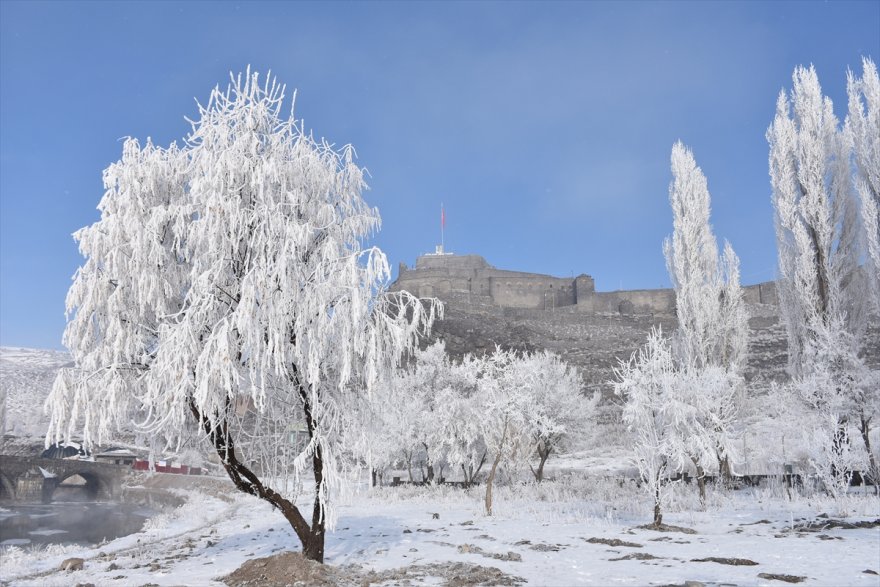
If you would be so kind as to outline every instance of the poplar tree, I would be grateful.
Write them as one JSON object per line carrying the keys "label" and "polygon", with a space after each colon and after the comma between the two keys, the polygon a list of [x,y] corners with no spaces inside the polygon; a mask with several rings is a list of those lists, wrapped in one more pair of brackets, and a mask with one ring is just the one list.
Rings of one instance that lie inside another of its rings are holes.
{"label": "poplar tree", "polygon": [[[862,126],[855,89],[862,84],[851,84],[850,99],[854,111],[848,124],[852,132],[841,131],[831,100],[823,95],[815,69],[799,67],[794,70],[792,93],[780,92],[774,120],[766,133],[770,146],[770,172],[777,239],[779,276],[777,283],[780,312],[788,334],[789,369],[795,387],[819,428],[832,426],[831,442],[822,449],[834,453],[830,455],[813,454],[812,462],[820,475],[838,485],[845,484],[846,469],[840,465],[842,456],[848,453],[849,421],[864,412],[876,410],[876,391],[870,391],[870,375],[860,354],[867,320],[867,290],[860,265],[862,232],[852,178],[850,134],[860,136]],[[870,177],[877,174],[868,152],[855,157],[866,164],[857,182],[870,193]]]}
{"label": "poplar tree", "polygon": [[739,277],[739,261],[730,244],[725,242],[723,255],[719,256],[717,242],[710,223],[710,196],[705,176],[697,165],[691,151],[679,141],[672,148],[671,163],[673,178],[668,192],[673,215],[673,235],[664,242],[664,252],[670,277],[675,291],[678,326],[671,339],[676,369],[681,375],[677,390],[680,400],[696,410],[692,418],[681,422],[681,433],[691,448],[690,457],[696,467],[701,497],[705,498],[704,470],[715,460],[722,475],[729,476],[732,442],[739,416],[743,383],[742,372],[746,355],[748,324]]}

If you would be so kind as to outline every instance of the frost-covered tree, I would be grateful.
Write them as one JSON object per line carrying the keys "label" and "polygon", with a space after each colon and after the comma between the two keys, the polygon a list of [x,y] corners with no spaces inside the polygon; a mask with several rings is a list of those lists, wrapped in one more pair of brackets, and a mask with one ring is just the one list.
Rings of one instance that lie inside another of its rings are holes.
{"label": "frost-covered tree", "polygon": [[722,474],[728,474],[732,442],[741,404],[742,376],[747,344],[748,324],[739,277],[739,261],[730,244],[725,242],[723,257],[719,257],[717,242],[710,223],[710,197],[705,176],[697,165],[691,151],[679,141],[672,148],[671,163],[673,178],[668,192],[673,215],[674,234],[663,243],[667,266],[675,292],[678,327],[671,338],[676,369],[691,385],[680,385],[676,388],[684,394],[680,399],[699,411],[690,419],[691,431],[682,430],[682,434],[690,435],[691,459],[696,467],[701,496],[705,498],[704,471],[716,461]]}
{"label": "frost-covered tree", "polygon": [[676,418],[683,419],[674,410],[688,405],[676,399],[676,385],[680,384],[681,378],[676,369],[671,344],[663,337],[661,329],[653,329],[647,340],[646,345],[633,354],[629,361],[623,361],[615,371],[616,379],[613,383],[615,394],[624,399],[622,419],[633,437],[633,459],[653,503],[653,524],[659,527],[662,523],[662,513],[668,494],[668,481],[670,474],[682,472],[689,457],[683,443],[690,435],[681,436],[679,427],[674,425]]}
{"label": "frost-covered tree", "polygon": [[815,69],[798,67],[793,74],[793,88],[790,96],[783,90],[778,98],[775,118],[767,133],[770,149],[770,171],[778,249],[779,277],[777,284],[780,311],[788,333],[789,366],[792,376],[797,377],[808,371],[811,366],[803,360],[806,346],[813,340],[820,325],[838,322],[847,331],[857,335],[864,327],[864,297],[856,276],[860,254],[858,212],[852,191],[848,144],[845,136],[839,132],[831,101],[823,96]]}
{"label": "frost-covered tree", "polygon": [[[390,271],[383,252],[362,244],[380,226],[379,214],[360,197],[365,183],[350,146],[337,150],[325,142],[316,142],[293,117],[281,117],[285,87],[250,72],[234,78],[226,91],[215,88],[183,146],[162,147],[127,139],[121,160],[104,171],[105,194],[99,205],[101,220],[74,233],[86,262],[77,272],[67,299],[69,321],[63,338],[77,365],[59,374],[48,401],[52,422],[47,440],[70,435],[80,425],[86,445],[101,442],[116,431],[133,429],[177,443],[194,429],[213,447],[236,487],[279,508],[301,541],[306,558],[323,561],[325,529],[336,521],[331,493],[339,489],[348,466],[342,431],[354,424],[349,407],[371,389],[381,371],[395,364],[432,322],[433,310],[406,293],[385,293]],[[310,523],[295,503],[299,485],[306,483],[314,500]]]}
{"label": "frost-covered tree", "polygon": [[525,392],[531,397],[530,406],[531,411],[527,416],[536,452],[539,460],[537,468],[530,466],[536,481],[542,482],[544,467],[551,453],[564,450],[586,435],[600,397],[598,392],[591,397],[584,396],[582,381],[576,370],[565,363],[555,354],[545,351],[531,354],[526,352],[512,367],[517,369],[526,388]]}
{"label": "frost-covered tree", "polygon": [[855,185],[861,200],[861,209],[866,248],[865,272],[871,287],[874,311],[880,314],[880,79],[876,65],[870,58],[863,58],[863,76],[856,79],[852,72],[848,72],[848,103],[849,109],[845,127],[852,141],[856,175]]}
{"label": "frost-covered tree", "polygon": [[[859,266],[861,256],[859,215],[851,177],[850,134],[859,143],[862,130],[858,104],[851,105],[854,111],[848,124],[850,131],[841,133],[830,99],[823,96],[815,69],[798,67],[793,74],[793,88],[790,96],[783,90],[778,98],[776,116],[767,133],[770,149],[770,171],[775,217],[779,263],[778,291],[780,311],[788,333],[789,369],[796,385],[810,387],[815,400],[825,410],[838,405],[836,416],[822,420],[839,422],[833,437],[843,439],[850,437],[846,428],[851,418],[876,410],[876,392],[867,395],[861,387],[868,379],[858,375],[865,369],[860,353],[866,321],[867,297]],[[867,162],[864,173],[874,173],[869,152],[856,156],[857,165]],[[841,393],[849,394],[846,401],[838,402],[833,398]],[[864,188],[866,179],[860,170],[858,184]],[[832,442],[832,447],[842,447],[841,441]],[[851,90],[851,101],[858,101]]]}
{"label": "frost-covered tree", "polygon": [[447,446],[444,417],[449,413],[440,406],[457,395],[467,386],[467,375],[462,372],[462,363],[454,363],[447,354],[444,342],[436,342],[425,349],[416,352],[405,368],[391,373],[387,384],[393,395],[391,402],[394,406],[386,415],[387,430],[385,435],[394,437],[397,449],[409,471],[412,482],[412,464],[424,465],[422,480],[432,483],[435,479],[435,469],[439,468],[440,475],[446,463]]}
{"label": "frost-covered tree", "polygon": [[[845,493],[853,470],[858,470],[866,460],[866,453],[851,446],[851,423],[848,419],[849,415],[862,413],[874,400],[877,382],[875,376],[858,357],[848,351],[855,344],[845,339],[851,336],[841,326],[833,323],[819,325],[814,338],[806,348],[806,358],[812,366],[806,374],[794,380],[792,385],[796,396],[807,408],[800,422],[806,441],[809,464],[828,492],[836,498]],[[870,442],[865,442],[865,448],[870,451]]]}
{"label": "frost-covered tree", "polygon": [[525,364],[514,351],[505,351],[498,348],[482,360],[482,370],[478,383],[479,402],[476,407],[480,410],[479,423],[491,464],[486,482],[485,509],[487,515],[492,515],[494,481],[500,465],[504,463],[528,458],[534,449],[532,445],[532,427],[529,415],[534,413],[534,405]]}
{"label": "frost-covered tree", "polygon": [[460,468],[465,485],[470,487],[477,479],[487,461],[487,449],[481,425],[483,405],[478,383],[483,367],[483,361],[466,354],[462,359],[451,364],[450,384],[442,388],[436,403],[438,432],[443,441],[443,450],[445,458],[449,465]]}
{"label": "frost-covered tree", "polygon": [[[861,213],[866,252],[863,270],[870,289],[874,314],[880,317],[880,79],[877,68],[872,60],[863,58],[863,76],[857,79],[848,71],[848,84],[849,110],[845,125],[852,143],[856,174],[855,185],[861,201]],[[871,423],[880,407],[880,373],[875,371],[868,376],[875,381],[867,384],[869,390],[873,390],[859,411],[859,430],[868,454],[870,469],[876,484],[880,476],[880,469],[870,443]]]}

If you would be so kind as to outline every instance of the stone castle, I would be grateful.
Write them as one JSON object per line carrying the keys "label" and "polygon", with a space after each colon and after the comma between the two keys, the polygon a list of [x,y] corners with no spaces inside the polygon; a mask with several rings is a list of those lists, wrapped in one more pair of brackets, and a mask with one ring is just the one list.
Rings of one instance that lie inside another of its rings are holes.
{"label": "stone castle", "polygon": [[[676,326],[674,290],[668,289],[629,290],[597,292],[593,277],[585,274],[569,278],[497,269],[480,256],[445,254],[439,246],[437,253],[419,256],[413,269],[402,264],[392,290],[405,290],[420,297],[436,297],[445,304],[445,318],[434,326],[431,338],[443,340],[452,356],[491,352],[496,346],[524,350],[550,350],[579,369],[586,387],[609,395],[615,368],[643,344],[651,329],[658,326],[671,333]],[[779,322],[775,285],[769,282],[744,288],[751,332],[748,378],[772,381],[784,377],[786,361],[785,331]]]}
{"label": "stone castle", "polygon": [[[526,351],[549,350],[579,370],[585,390],[599,392],[607,399],[603,404],[610,422],[619,416],[612,389],[616,368],[642,346],[653,328],[661,326],[663,333],[671,333],[677,327],[674,290],[656,289],[598,292],[590,275],[567,278],[497,269],[480,256],[444,254],[439,246],[437,253],[419,256],[413,269],[401,263],[398,279],[390,289],[407,291],[420,297],[436,297],[445,304],[445,317],[432,328],[431,340],[442,340],[451,356],[490,353],[498,346]],[[774,383],[787,380],[787,338],[784,325],[780,322],[775,283],[768,282],[743,287],[749,322],[748,358],[744,374],[751,393],[762,393]],[[868,363],[880,367],[880,344],[868,344],[865,357]],[[880,320],[869,321],[867,337],[880,342]]]}
{"label": "stone castle", "polygon": [[[481,255],[459,255],[444,253],[439,247],[437,253],[419,256],[413,269],[401,262],[399,269],[399,277],[391,289],[408,291],[419,297],[436,297],[444,301],[452,297],[461,300],[464,295],[472,304],[491,304],[500,308],[549,311],[565,308],[591,314],[615,313],[649,315],[673,315],[675,310],[675,298],[673,289],[655,289],[596,292],[594,278],[586,274],[568,278],[498,269],[489,264]],[[747,304],[777,304],[774,282],[767,282],[743,288]]]}

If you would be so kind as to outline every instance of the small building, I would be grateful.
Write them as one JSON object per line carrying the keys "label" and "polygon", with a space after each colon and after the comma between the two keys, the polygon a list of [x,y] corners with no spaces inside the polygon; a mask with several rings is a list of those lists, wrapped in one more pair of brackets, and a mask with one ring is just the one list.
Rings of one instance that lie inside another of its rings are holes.
{"label": "small building", "polygon": [[106,450],[100,453],[93,454],[94,460],[97,462],[119,465],[132,466],[138,458],[137,454],[128,449],[115,447]]}

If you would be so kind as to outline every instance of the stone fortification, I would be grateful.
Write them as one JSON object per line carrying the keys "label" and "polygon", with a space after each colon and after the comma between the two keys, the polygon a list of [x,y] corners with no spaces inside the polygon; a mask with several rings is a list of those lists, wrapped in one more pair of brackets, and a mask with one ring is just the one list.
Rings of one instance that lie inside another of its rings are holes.
{"label": "stone fortification", "polygon": [[[401,262],[398,279],[392,289],[406,290],[421,297],[436,297],[444,299],[450,296],[467,296],[476,304],[488,303],[501,308],[542,310],[546,311],[569,307],[581,312],[592,314],[618,313],[625,315],[675,315],[675,299],[673,289],[630,290],[606,292],[595,292],[595,281],[590,275],[582,274],[573,278],[562,278],[545,275],[497,269],[478,255],[429,254],[418,258],[415,267],[411,269]],[[746,302],[753,304],[777,304],[774,283],[768,282],[745,288]]]}
{"label": "stone fortification", "polygon": [[[435,255],[419,256],[414,269],[401,264],[399,278],[392,286],[392,290],[406,290],[420,297],[437,297],[445,303],[445,319],[435,326],[434,337],[445,341],[448,350],[454,355],[489,352],[497,346],[526,350],[550,350],[578,368],[588,389],[601,391],[608,399],[615,368],[643,344],[652,327],[658,326],[670,333],[676,328],[674,291],[669,289],[596,292],[593,278],[588,275],[566,278],[497,269],[479,255]],[[750,319],[749,355],[746,376],[752,389],[759,389],[784,378],[787,361],[785,328],[778,319],[775,288],[773,282],[744,287]]]}
{"label": "stone fortification", "polygon": [[[419,257],[413,269],[401,263],[399,276],[391,290],[406,290],[420,297],[436,297],[445,303],[445,318],[434,327],[434,337],[445,341],[448,350],[454,355],[490,353],[496,346],[525,350],[550,350],[578,368],[588,389],[599,390],[608,396],[616,367],[643,344],[652,327],[660,326],[666,334],[677,328],[674,291],[670,289],[636,290],[597,292],[590,275],[567,278],[497,269],[479,255],[432,254]],[[785,328],[779,319],[775,283],[767,282],[743,288],[749,319],[748,359],[745,375],[752,392],[766,388],[770,382],[786,379],[787,343]],[[870,365],[880,366],[880,345],[867,344],[865,358]],[[880,341],[880,323],[875,319],[870,321],[866,335],[870,341]]]}

